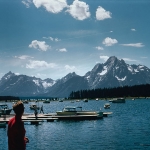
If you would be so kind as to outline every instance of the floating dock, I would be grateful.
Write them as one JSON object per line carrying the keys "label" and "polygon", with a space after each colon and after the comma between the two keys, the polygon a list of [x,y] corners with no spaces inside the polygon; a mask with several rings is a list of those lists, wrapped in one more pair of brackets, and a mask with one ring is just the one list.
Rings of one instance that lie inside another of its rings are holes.
{"label": "floating dock", "polygon": [[[44,121],[50,122],[54,122],[56,120],[92,120],[103,119],[101,118],[106,117],[111,114],[113,113],[111,112],[103,112],[103,115],[102,116],[98,115],[64,115],[66,116],[57,115],[56,113],[42,114],[38,114],[38,115],[36,118],[34,114],[24,114],[22,117],[22,121],[25,122],[30,122],[32,124],[37,124],[35,125],[39,124]],[[6,123],[8,123],[11,118],[14,117],[15,114],[11,114],[9,115],[3,116],[3,114],[0,118],[0,122],[1,124]]]}

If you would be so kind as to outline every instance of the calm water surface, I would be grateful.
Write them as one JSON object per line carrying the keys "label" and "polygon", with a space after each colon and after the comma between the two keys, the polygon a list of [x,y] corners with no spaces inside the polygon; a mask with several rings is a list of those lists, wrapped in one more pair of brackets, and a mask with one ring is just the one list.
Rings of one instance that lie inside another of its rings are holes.
{"label": "calm water surface", "polygon": [[[70,101],[58,102],[52,102],[49,104],[38,103],[39,106],[43,105],[45,113],[54,112],[59,111],[57,110],[62,110],[64,106],[81,106],[87,110],[99,110],[101,107],[103,111],[110,111],[114,113],[109,116],[99,120],[72,121],[64,121],[44,122],[37,126],[35,125],[30,125],[30,123],[25,123],[26,133],[30,141],[27,146],[27,150],[150,150],[150,112],[149,114],[150,106],[150,100],[146,99],[138,99],[133,101],[127,99],[125,104],[119,104],[111,103],[111,108],[106,110],[103,109],[104,103],[109,102],[103,100],[99,101],[91,100],[87,103],[83,102],[83,101],[72,103]],[[5,128],[0,128],[0,150],[8,150],[7,141],[7,127]],[[29,108],[30,103],[25,105],[25,113],[34,113]],[[12,103],[7,103],[11,106],[12,106]]]}

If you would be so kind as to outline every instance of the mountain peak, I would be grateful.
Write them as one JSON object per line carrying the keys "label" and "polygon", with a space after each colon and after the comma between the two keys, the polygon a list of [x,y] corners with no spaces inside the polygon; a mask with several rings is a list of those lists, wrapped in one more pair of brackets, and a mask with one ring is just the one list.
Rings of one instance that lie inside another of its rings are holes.
{"label": "mountain peak", "polygon": [[2,78],[2,79],[6,79],[6,80],[13,76],[15,76],[15,74],[10,71],[9,72],[5,74]]}

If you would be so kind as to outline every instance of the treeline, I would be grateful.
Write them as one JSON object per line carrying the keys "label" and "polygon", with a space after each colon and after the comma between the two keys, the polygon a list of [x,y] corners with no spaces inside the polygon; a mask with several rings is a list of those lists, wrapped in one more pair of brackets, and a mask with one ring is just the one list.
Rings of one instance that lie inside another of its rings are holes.
{"label": "treeline", "polygon": [[142,85],[128,86],[120,87],[110,88],[106,88],[100,89],[102,88],[96,89],[88,90],[72,91],[69,97],[71,99],[86,99],[84,98],[88,99],[103,98],[109,98],[126,97],[150,97],[150,84],[146,84]]}
{"label": "treeline", "polygon": [[6,101],[7,103],[7,101],[20,100],[20,98],[19,97],[11,96],[0,96],[0,101]]}

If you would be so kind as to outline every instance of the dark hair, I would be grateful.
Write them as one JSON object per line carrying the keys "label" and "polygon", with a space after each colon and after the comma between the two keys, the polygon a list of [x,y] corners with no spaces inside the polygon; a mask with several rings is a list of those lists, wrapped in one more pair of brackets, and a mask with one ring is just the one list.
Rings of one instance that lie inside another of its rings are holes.
{"label": "dark hair", "polygon": [[17,102],[13,105],[13,109],[16,115],[22,115],[24,111],[24,106],[22,102],[23,101],[19,101]]}

